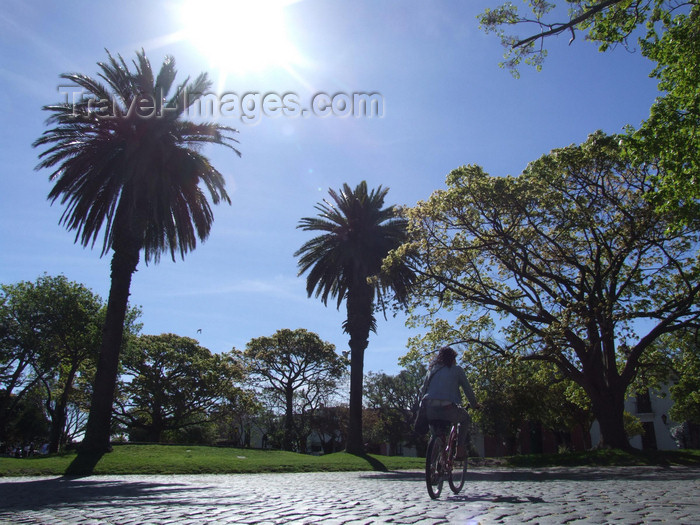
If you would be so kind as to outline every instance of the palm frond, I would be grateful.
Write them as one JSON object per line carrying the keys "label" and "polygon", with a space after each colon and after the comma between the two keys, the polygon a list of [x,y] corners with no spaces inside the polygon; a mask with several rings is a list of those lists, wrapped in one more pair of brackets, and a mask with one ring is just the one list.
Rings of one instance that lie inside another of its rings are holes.
{"label": "palm frond", "polygon": [[175,59],[171,56],[166,56],[163,62],[163,64],[156,79],[154,89],[155,93],[162,97],[164,99],[169,94],[176,76],[175,63]]}
{"label": "palm frond", "polygon": [[316,217],[303,217],[296,228],[324,233],[308,241],[293,255],[298,258],[298,275],[307,274],[307,295],[319,297],[325,305],[330,297],[336,297],[338,308],[351,288],[367,283],[368,279],[373,281],[375,293],[383,295],[390,290],[395,291],[396,297],[404,297],[412,281],[409,268],[395,270],[393,275],[381,275],[381,264],[386,255],[405,241],[406,222],[397,216],[396,209],[392,206],[384,208],[384,200],[389,189],[380,187],[369,192],[364,180],[353,189],[345,183],[339,191],[329,190],[330,199],[317,204],[315,208],[320,215]]}
{"label": "palm frond", "polygon": [[[179,119],[183,112],[161,112],[161,105],[173,86],[176,75],[173,58],[166,57],[156,77],[143,50],[136,54],[132,72],[120,55],[114,56],[107,51],[108,60],[99,63],[98,80],[78,73],[61,75],[87,92],[85,98],[75,104],[46,105],[43,109],[50,113],[46,123],[52,125],[32,145],[42,148],[37,169],[53,169],[49,176],[54,185],[48,195],[50,202],[60,202],[65,208],[60,221],[68,230],[76,232],[76,241],[85,246],[94,245],[101,231],[103,235],[102,255],[106,253],[127,236],[144,250],[146,261],[158,261],[162,252],[183,256],[208,237],[213,221],[213,213],[209,203],[232,202],[226,191],[224,178],[199,151],[201,144],[224,145],[240,156],[235,129],[213,123],[195,123]],[[142,96],[153,96],[157,106],[153,115],[143,116],[130,111],[133,101]],[[95,111],[93,99],[112,102],[113,106],[107,113]],[[207,76],[203,73],[195,80],[194,89],[200,90],[209,86]],[[181,100],[190,87],[186,80],[171,100]]]}

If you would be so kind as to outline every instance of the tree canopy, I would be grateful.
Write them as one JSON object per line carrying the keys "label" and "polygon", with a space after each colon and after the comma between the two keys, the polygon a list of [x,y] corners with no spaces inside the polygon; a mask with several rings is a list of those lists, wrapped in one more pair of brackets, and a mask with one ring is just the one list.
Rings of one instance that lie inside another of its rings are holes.
{"label": "tree canopy", "polygon": [[243,371],[228,354],[213,354],[193,339],[172,334],[140,336],[128,345],[124,353],[122,364],[125,378],[120,384],[120,394],[115,411],[117,419],[133,429],[141,429],[146,440],[159,443],[164,432],[177,430],[209,421],[213,408],[234,396],[235,384],[243,380]]}
{"label": "tree canopy", "polygon": [[687,330],[674,335],[675,345],[677,351],[673,357],[676,380],[674,385],[670,389],[672,399],[674,403],[669,414],[675,421],[686,421],[696,424],[700,424],[700,342],[697,330]]}
{"label": "tree canopy", "polygon": [[75,384],[81,376],[89,376],[96,360],[101,326],[104,318],[104,306],[102,300],[83,285],[70,281],[64,276],[43,275],[33,282],[23,282],[0,286],[0,439],[5,439],[3,435],[16,408],[21,407],[25,395],[39,396],[37,388],[43,390],[44,409],[50,417],[51,427],[49,439],[50,451],[55,452],[66,440],[66,422],[68,407],[75,399]]}
{"label": "tree canopy", "polygon": [[340,355],[336,354],[334,345],[324,341],[316,334],[303,329],[282,329],[267,337],[258,337],[248,342],[242,356],[246,364],[246,369],[252,380],[270,394],[285,411],[285,426],[283,444],[284,450],[292,450],[297,433],[295,426],[295,410],[300,413],[316,408],[335,392],[337,383],[346,370],[347,363]]}
{"label": "tree canopy", "polygon": [[[545,42],[548,38],[563,33],[569,34],[572,42],[580,32],[588,39],[598,43],[602,52],[619,45],[629,48],[639,47],[641,53],[655,64],[650,76],[659,80],[658,87],[662,93],[651,106],[649,118],[637,129],[628,127],[627,145],[639,162],[653,163],[659,172],[649,196],[660,210],[676,213],[675,222],[689,222],[700,218],[700,185],[697,178],[700,165],[700,53],[700,4],[695,0],[569,0],[557,3],[538,0],[528,1],[529,11],[524,14],[513,4],[508,2],[494,9],[487,9],[480,17],[481,26],[486,32],[495,31],[506,49],[503,65],[517,76],[519,64],[524,63],[541,68],[547,53]],[[526,27],[531,36],[522,38],[510,33],[517,27]],[[563,9],[562,4],[568,6],[568,13]]]}
{"label": "tree canopy", "polygon": [[[558,149],[534,162],[519,177],[491,177],[477,166],[464,166],[447,176],[447,189],[435,192],[430,199],[407,211],[411,240],[389,258],[387,265],[397,258],[405,263],[417,255],[417,263],[410,263],[420,279],[413,297],[413,319],[428,313],[426,324],[439,334],[441,330],[455,330],[467,345],[487,350],[496,355],[542,360],[555,364],[563,376],[579,384],[590,398],[593,411],[600,424],[605,445],[622,448],[628,447],[623,424],[624,395],[636,374],[643,356],[661,335],[696,324],[700,314],[697,248],[699,231],[688,225],[672,232],[669,228],[670,215],[659,213],[645,197],[652,184],[651,166],[634,164],[624,154],[619,138],[598,133],[583,144]],[[441,309],[457,311],[454,316],[445,320],[435,314]],[[444,342],[455,341],[453,331]]]}
{"label": "tree canopy", "polygon": [[387,442],[391,445],[391,450],[394,454],[399,444],[405,441],[424,446],[423,440],[425,436],[417,436],[412,432],[412,428],[420,401],[420,394],[427,371],[427,367],[422,362],[410,362],[396,375],[391,375],[384,373],[368,373],[365,379],[366,405],[369,410],[375,412],[373,428],[366,429],[365,434],[373,434],[374,441]]}

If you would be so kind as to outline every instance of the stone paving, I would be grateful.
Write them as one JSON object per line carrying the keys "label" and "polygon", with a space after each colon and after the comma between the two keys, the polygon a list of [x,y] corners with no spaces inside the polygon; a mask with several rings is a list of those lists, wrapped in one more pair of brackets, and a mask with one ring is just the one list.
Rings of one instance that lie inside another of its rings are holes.
{"label": "stone paving", "polygon": [[626,467],[622,468],[552,468],[536,470],[471,469],[461,494],[453,495],[446,483],[440,499],[433,501],[428,497],[422,472],[372,472],[239,475],[148,476],[97,476],[73,479],[52,477],[0,478],[0,524],[140,525],[145,524],[308,524],[353,525],[376,523],[411,524],[551,524],[577,523],[596,524],[645,524],[649,523],[700,524],[700,467]]}

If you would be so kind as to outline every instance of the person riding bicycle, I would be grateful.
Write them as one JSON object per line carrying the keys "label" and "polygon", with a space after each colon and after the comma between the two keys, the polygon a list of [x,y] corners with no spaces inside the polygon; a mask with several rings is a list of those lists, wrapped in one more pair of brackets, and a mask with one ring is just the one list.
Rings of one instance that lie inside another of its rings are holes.
{"label": "person riding bicycle", "polygon": [[460,406],[461,401],[460,386],[464,392],[471,407],[478,408],[478,403],[464,371],[456,362],[457,352],[448,345],[438,349],[438,353],[431,363],[422,388],[423,398],[427,404],[427,417],[429,421],[436,420],[445,420],[453,423],[461,423],[459,428],[458,439],[457,460],[465,459],[467,442],[469,435],[469,424],[471,420],[467,410]]}

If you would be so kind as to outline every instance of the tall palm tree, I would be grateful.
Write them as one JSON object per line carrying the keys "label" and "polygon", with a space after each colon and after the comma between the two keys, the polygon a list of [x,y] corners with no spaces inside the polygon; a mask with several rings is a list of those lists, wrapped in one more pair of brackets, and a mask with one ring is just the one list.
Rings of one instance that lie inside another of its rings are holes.
{"label": "tall palm tree", "polygon": [[308,271],[306,290],[310,298],[313,293],[326,305],[329,297],[336,297],[338,310],[342,302],[346,298],[347,318],[342,328],[350,337],[351,371],[348,439],[346,451],[359,454],[363,452],[362,430],[362,391],[364,352],[368,345],[369,331],[376,331],[374,312],[376,299],[382,302],[391,290],[397,300],[404,301],[415,276],[406,266],[395,267],[390,274],[382,273],[382,262],[389,252],[402,244],[406,238],[406,221],[399,217],[394,207],[383,208],[388,189],[378,188],[368,193],[367,185],[364,180],[353,190],[345,183],[339,193],[329,190],[332,202],[325,201],[316,205],[319,217],[302,218],[298,227],[306,231],[324,232],[307,242],[295,253],[299,260],[299,276]]}
{"label": "tall palm tree", "polygon": [[171,93],[176,75],[174,58],[166,57],[156,78],[143,49],[133,62],[135,70],[131,71],[121,56],[114,57],[108,52],[108,61],[98,63],[100,70],[97,80],[78,73],[64,74],[60,76],[83,89],[82,100],[43,107],[52,114],[47,120],[49,127],[33,146],[48,146],[39,156],[41,161],[37,168],[55,168],[49,179],[55,183],[48,196],[52,203],[58,200],[66,207],[60,221],[67,229],[76,231],[75,242],[92,247],[103,230],[102,257],[112,249],[111,284],[88,423],[81,453],[96,456],[109,450],[111,414],[126,310],[132,276],[143,250],[145,262],[158,262],[162,252],[169,251],[174,261],[177,252],[182,257],[208,237],[213,220],[212,210],[200,183],[205,187],[214,205],[223,200],[230,204],[223,177],[199,151],[204,144],[216,144],[228,147],[241,156],[235,146],[234,129],[216,124],[187,121],[181,117],[211,86],[206,74],[201,74],[191,83],[187,80]]}

